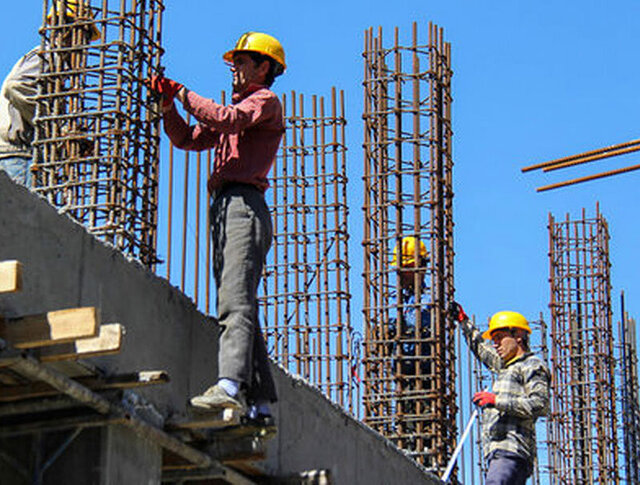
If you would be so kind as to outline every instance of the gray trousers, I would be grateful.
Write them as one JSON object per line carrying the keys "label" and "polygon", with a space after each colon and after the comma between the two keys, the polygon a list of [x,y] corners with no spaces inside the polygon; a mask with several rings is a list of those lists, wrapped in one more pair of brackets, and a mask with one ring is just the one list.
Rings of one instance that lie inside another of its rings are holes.
{"label": "gray trousers", "polygon": [[234,184],[215,194],[211,210],[211,218],[214,253],[214,272],[217,288],[217,304],[218,320],[223,329],[220,340],[219,363],[219,378],[229,378],[240,382],[246,387],[248,402],[275,402],[277,398],[266,347],[259,324],[257,292],[266,257],[271,245],[273,235],[272,222],[263,194],[257,189],[248,185]]}

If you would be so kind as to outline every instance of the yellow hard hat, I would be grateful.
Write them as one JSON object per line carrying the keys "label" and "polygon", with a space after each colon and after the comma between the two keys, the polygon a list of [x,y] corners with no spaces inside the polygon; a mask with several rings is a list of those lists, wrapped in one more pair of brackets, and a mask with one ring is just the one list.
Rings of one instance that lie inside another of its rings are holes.
{"label": "yellow hard hat", "polygon": [[[413,236],[406,236],[401,240],[402,250],[402,258],[401,265],[402,267],[415,266],[415,259],[416,243],[419,244],[418,254],[422,259],[426,259],[428,253],[425,244],[420,240]],[[397,257],[398,247],[396,246],[393,251],[393,255],[391,265],[396,266],[398,265]]]}
{"label": "yellow hard hat", "polygon": [[227,62],[232,62],[234,53],[245,51],[257,52],[267,56],[274,60],[282,66],[282,72],[286,67],[284,49],[278,40],[272,36],[264,33],[256,32],[246,32],[238,40],[234,48],[223,55],[223,59]]}
{"label": "yellow hard hat", "polygon": [[[75,20],[79,19],[79,5],[78,0],[66,0],[66,7],[65,16],[70,19]],[[64,8],[64,0],[55,0],[55,10],[53,5],[52,5],[47,15],[46,20],[50,24],[55,14]],[[90,40],[93,41],[100,39],[101,36],[99,31],[94,24],[90,24],[91,36]],[[87,2],[83,4],[85,13],[89,13],[90,9],[88,0]],[[91,19],[87,15],[86,19]]]}
{"label": "yellow hard hat", "polygon": [[531,330],[525,317],[519,313],[511,311],[502,311],[494,314],[491,318],[489,324],[489,328],[481,336],[485,339],[491,339],[492,332],[499,329],[510,328],[518,328],[524,330],[531,335]]}

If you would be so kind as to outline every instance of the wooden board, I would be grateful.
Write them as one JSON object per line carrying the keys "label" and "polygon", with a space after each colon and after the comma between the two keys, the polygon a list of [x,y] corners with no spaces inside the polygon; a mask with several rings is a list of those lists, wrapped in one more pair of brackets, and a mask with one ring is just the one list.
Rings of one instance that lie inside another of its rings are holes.
{"label": "wooden board", "polygon": [[[130,389],[145,386],[163,384],[169,381],[169,375],[164,371],[142,371],[103,378],[94,376],[88,377],[82,377],[73,379],[78,383],[94,391],[103,391],[113,389]],[[12,402],[17,400],[39,398],[52,396],[60,394],[59,391],[42,382],[33,382],[27,385],[0,387],[0,402]]]}
{"label": "wooden board", "polygon": [[94,307],[83,307],[49,312],[42,314],[4,320],[0,319],[0,338],[6,340],[14,347],[19,349],[30,348],[73,342],[78,339],[94,337],[98,334],[99,322],[98,310]]}
{"label": "wooden board", "polygon": [[96,337],[79,340],[69,343],[51,346],[42,348],[34,354],[41,362],[51,362],[116,354],[120,351],[124,332],[124,327],[116,323],[114,324],[107,324],[99,326],[99,332]]}
{"label": "wooden board", "polygon": [[5,293],[11,293],[21,291],[22,287],[22,266],[20,262],[16,261],[2,261],[0,264],[0,294]]}
{"label": "wooden board", "polygon": [[240,412],[235,409],[228,408],[218,413],[209,413],[191,412],[187,420],[174,421],[167,424],[168,427],[174,429],[200,429],[205,428],[209,429],[216,428],[225,428],[235,426],[240,423]]}

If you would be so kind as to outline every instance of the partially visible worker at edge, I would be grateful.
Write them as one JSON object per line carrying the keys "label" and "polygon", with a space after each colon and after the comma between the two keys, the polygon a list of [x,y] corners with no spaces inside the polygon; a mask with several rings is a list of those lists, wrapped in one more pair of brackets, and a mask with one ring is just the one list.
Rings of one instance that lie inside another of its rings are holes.
{"label": "partially visible worker at edge", "polygon": [[[190,399],[190,405],[198,412],[218,412],[226,408],[236,408],[258,424],[273,425],[269,404],[278,400],[270,368],[266,347],[259,324],[257,290],[263,267],[272,239],[272,223],[264,195],[268,185],[267,176],[273,164],[284,130],[283,112],[279,99],[269,88],[285,68],[285,53],[279,41],[265,33],[249,32],[241,36],[233,49],[222,55],[232,71],[232,105],[225,106],[202,96],[167,78],[155,77],[150,80],[150,88],[163,96],[162,106],[165,130],[175,147],[187,150],[202,150],[215,147],[215,160],[208,186],[212,199],[210,215],[214,248],[214,275],[216,280],[218,321],[223,328],[220,341],[218,382],[200,395]],[[199,123],[189,127],[174,105],[174,98],[181,102],[185,110],[193,115]]]}
{"label": "partially visible worker at edge", "polygon": [[536,452],[535,419],[548,413],[550,374],[546,364],[530,351],[529,340],[531,329],[523,315],[512,311],[502,311],[494,314],[490,320],[488,330],[481,334],[469,319],[460,305],[454,302],[449,307],[450,317],[460,324],[467,343],[475,356],[497,375],[494,381],[492,392],[482,391],[474,394],[472,401],[482,409],[483,417],[482,434],[484,455],[488,468],[485,485],[523,485],[532,473]]}
{"label": "partially visible worker at edge", "polygon": [[[34,136],[34,127],[33,122],[36,106],[37,84],[43,70],[43,61],[40,55],[41,47],[37,46],[22,57],[14,66],[5,79],[0,90],[0,170],[4,170],[15,182],[27,186],[31,185],[32,144]],[[66,0],[65,24],[76,24],[62,29],[59,38],[63,46],[68,45],[71,41],[75,29],[87,29],[87,36],[91,42],[100,39],[100,34],[94,24],[79,22],[87,19],[79,16],[78,0]],[[63,0],[58,0],[50,9],[46,18],[49,24],[53,23],[54,17],[63,9]]]}

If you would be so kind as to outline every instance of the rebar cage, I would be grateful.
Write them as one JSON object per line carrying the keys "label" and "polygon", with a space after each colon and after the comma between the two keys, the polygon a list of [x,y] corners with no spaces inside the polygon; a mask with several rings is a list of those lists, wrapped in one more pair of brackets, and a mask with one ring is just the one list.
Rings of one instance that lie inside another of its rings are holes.
{"label": "rebar cage", "polygon": [[624,310],[624,293],[622,297],[622,317],[619,328],[620,358],[622,376],[621,391],[621,421],[623,428],[623,437],[625,472],[625,484],[640,485],[640,426],[640,397],[638,375],[638,354],[636,338],[636,322]]}
{"label": "rebar cage", "polygon": [[260,299],[265,325],[265,333],[270,355],[293,373],[304,377],[317,386],[331,399],[348,410],[353,411],[353,389],[350,369],[352,365],[348,252],[346,150],[345,137],[344,94],[332,88],[328,113],[324,97],[312,96],[310,106],[303,96],[292,92],[290,97],[282,96],[286,125],[280,153],[274,165],[268,197],[274,226],[274,241],[264,270],[263,295]]}
{"label": "rebar cage", "polygon": [[159,110],[142,80],[160,72],[162,12],[164,3],[160,0],[64,0],[52,1],[44,0],[41,51],[43,70],[40,80],[35,123],[34,157],[32,184],[35,191],[86,227],[92,233],[148,266],[156,263],[156,236],[159,150]]}
{"label": "rebar cage", "polygon": [[[447,323],[445,308],[453,298],[453,262],[451,89],[450,44],[443,41],[443,30],[430,23],[427,43],[418,42],[418,27],[414,22],[411,45],[400,46],[398,28],[395,29],[393,47],[385,49],[381,27],[375,37],[372,29],[365,31],[364,62],[364,241],[364,393],[363,397],[365,422],[386,436],[431,470],[443,471],[455,445],[456,432],[455,337],[453,327]],[[409,235],[426,245],[427,257],[420,257],[417,243],[412,264],[401,269],[393,260],[393,250]],[[412,280],[413,284],[402,284],[401,280]]]}
{"label": "rebar cage", "polygon": [[609,235],[607,222],[596,207],[596,216],[588,219],[583,209],[582,219],[558,222],[549,214],[551,313],[550,346],[552,370],[551,399],[551,413],[547,423],[550,482],[556,484],[608,484],[619,483],[618,428],[616,407],[615,362],[613,339],[609,250],[608,245]]}

